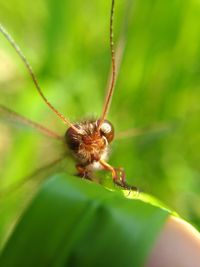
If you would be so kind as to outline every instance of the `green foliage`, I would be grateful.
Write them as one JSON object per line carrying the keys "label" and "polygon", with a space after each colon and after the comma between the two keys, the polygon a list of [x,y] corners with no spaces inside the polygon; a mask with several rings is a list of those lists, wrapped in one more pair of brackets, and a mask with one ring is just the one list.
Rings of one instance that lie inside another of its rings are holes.
{"label": "green foliage", "polygon": [[[109,163],[114,166],[121,166],[125,168],[128,182],[151,194],[165,203],[199,228],[200,224],[200,169],[199,160],[200,140],[199,136],[200,126],[199,121],[200,77],[199,73],[200,67],[200,4],[197,0],[173,1],[129,1],[131,5],[127,12],[125,1],[116,0],[115,27],[115,39],[117,44],[125,14],[127,25],[126,46],[113,100],[108,118],[113,122],[117,133],[123,130],[163,123],[167,126],[167,130],[148,133],[138,137],[114,141]],[[101,112],[110,65],[109,30],[110,1],[71,0],[61,1],[52,0],[42,1],[9,0],[0,2],[0,17],[3,24],[13,36],[32,65],[45,94],[54,105],[69,118],[74,121],[93,115],[98,117]],[[58,157],[65,148],[54,142],[42,137],[33,130],[29,130],[21,125],[17,125],[0,118],[0,182],[1,192],[17,183],[40,167]],[[18,112],[62,134],[66,131],[65,127],[44,104],[38,95],[26,70],[13,50],[2,36],[0,36],[0,103],[8,106]],[[42,179],[43,175],[48,177],[63,170],[68,174],[75,174],[74,165],[71,159],[65,159],[62,163],[37,177],[24,187],[7,198],[0,199],[0,245],[4,244],[22,211],[28,205],[37,189],[38,179]]]}
{"label": "green foliage", "polygon": [[4,267],[22,266],[37,267],[52,266],[116,266],[133,266],[137,267],[142,266],[156,237],[163,225],[168,215],[168,212],[157,207],[144,203],[142,194],[134,199],[127,199],[119,192],[109,191],[101,186],[96,184],[62,174],[51,178],[45,184],[25,212],[0,256],[0,266]]}

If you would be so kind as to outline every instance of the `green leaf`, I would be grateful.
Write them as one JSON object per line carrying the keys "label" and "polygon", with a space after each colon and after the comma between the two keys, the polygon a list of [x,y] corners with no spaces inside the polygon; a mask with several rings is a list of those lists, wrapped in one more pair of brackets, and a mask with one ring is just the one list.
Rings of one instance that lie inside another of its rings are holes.
{"label": "green leaf", "polygon": [[157,235],[158,235],[170,212],[166,210],[144,202],[142,193],[139,197],[133,199],[129,199],[124,196],[121,191],[111,191],[100,185],[84,180],[71,177],[65,174],[58,174],[50,179],[43,185],[41,189],[25,212],[3,250],[0,257],[0,267],[20,266],[35,267],[53,266],[57,267],[66,266],[143,266]]}

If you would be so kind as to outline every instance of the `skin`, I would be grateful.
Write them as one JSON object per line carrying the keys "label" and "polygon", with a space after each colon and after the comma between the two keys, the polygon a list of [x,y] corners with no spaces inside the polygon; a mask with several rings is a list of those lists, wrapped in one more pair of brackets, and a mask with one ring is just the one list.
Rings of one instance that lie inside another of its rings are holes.
{"label": "skin", "polygon": [[145,267],[170,267],[168,266],[175,267],[200,267],[200,233],[196,229],[186,222],[176,217],[170,216],[165,225],[161,233],[156,241],[152,251],[146,263]]}

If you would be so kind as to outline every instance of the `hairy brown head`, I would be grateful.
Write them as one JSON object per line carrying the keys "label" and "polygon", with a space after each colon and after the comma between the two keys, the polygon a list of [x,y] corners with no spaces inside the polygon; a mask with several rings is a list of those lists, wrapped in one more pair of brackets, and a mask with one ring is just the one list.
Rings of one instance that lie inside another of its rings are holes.
{"label": "hairy brown head", "polygon": [[80,132],[75,131],[71,126],[67,131],[65,135],[65,141],[67,145],[72,152],[75,157],[81,165],[85,165],[93,163],[95,161],[99,161],[102,157],[103,159],[107,158],[108,150],[108,144],[113,140],[114,136],[114,129],[112,125],[109,121],[105,120],[101,126],[99,130],[98,127],[99,120],[88,120],[74,125]]}
{"label": "hairy brown head", "polygon": [[[120,168],[114,168],[106,162],[108,156],[109,144],[114,138],[114,129],[111,123],[106,120],[110,105],[111,105],[113,93],[114,93],[117,70],[115,60],[114,37],[113,27],[114,19],[114,10],[115,0],[111,0],[110,25],[110,41],[111,63],[111,75],[109,79],[109,83],[99,120],[91,120],[85,121],[75,124],[71,123],[70,120],[61,113],[52,105],[44,94],[39,84],[30,64],[16,43],[4,27],[0,23],[0,31],[12,46],[24,64],[39,94],[47,106],[69,127],[65,134],[65,142],[77,161],[76,167],[78,171],[78,175],[84,177],[90,177],[91,170],[95,168],[102,168],[111,172],[112,174],[113,181],[117,184],[127,188],[125,181],[125,172]],[[61,136],[43,126],[33,122],[1,106],[2,110],[8,113],[24,123],[32,126],[49,136],[59,140],[63,140]]]}

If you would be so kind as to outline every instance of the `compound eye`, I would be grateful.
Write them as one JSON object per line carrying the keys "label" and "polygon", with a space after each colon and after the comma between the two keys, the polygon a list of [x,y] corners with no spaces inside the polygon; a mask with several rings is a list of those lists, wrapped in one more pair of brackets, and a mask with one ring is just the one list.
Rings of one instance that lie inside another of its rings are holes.
{"label": "compound eye", "polygon": [[113,140],[114,136],[114,128],[113,126],[109,121],[105,120],[102,124],[100,128],[100,133],[101,131],[102,135],[104,135],[109,143]]}
{"label": "compound eye", "polygon": [[80,143],[79,139],[77,138],[78,136],[76,131],[75,133],[75,130],[70,127],[70,129],[69,127],[65,134],[65,141],[68,146],[71,150],[76,151],[78,150]]}

